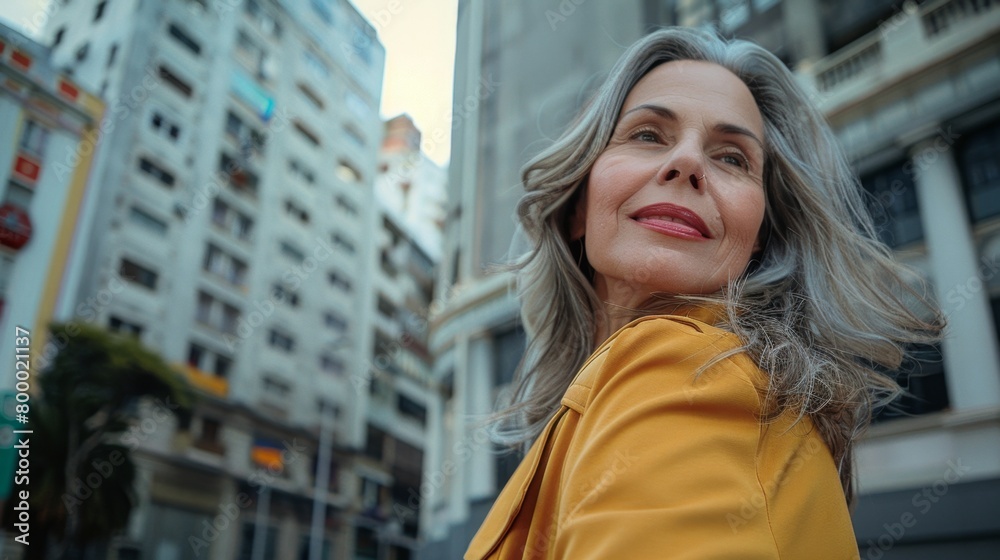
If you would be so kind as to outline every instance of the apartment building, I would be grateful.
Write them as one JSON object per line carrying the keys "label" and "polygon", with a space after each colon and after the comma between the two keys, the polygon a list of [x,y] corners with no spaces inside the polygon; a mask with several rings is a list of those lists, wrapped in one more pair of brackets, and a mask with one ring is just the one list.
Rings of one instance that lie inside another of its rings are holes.
{"label": "apartment building", "polygon": [[163,418],[138,433],[135,455],[140,466],[139,506],[125,537],[112,545],[119,557],[284,558],[374,558],[365,545],[371,527],[361,498],[366,480],[354,473],[359,452],[366,445],[368,392],[355,392],[351,378],[364,375],[372,346],[374,243],[376,216],[373,183],[383,127],[378,112],[385,53],[373,28],[349,2],[338,0],[56,0],[45,33],[53,65],[105,98],[111,120],[98,141],[106,159],[90,180],[97,199],[93,218],[66,266],[77,290],[57,304],[56,316],[72,317],[79,303],[113,285],[122,287],[88,319],[117,331],[130,332],[182,369],[202,397],[189,427],[182,431],[152,403],[149,418]]}
{"label": "apartment building", "polygon": [[[13,29],[0,25],[0,120],[3,138],[0,142],[0,161],[6,162],[0,177],[0,325],[12,334],[18,325],[31,333],[32,353],[42,358],[46,326],[53,315],[53,303],[64,291],[65,255],[73,248],[75,236],[93,199],[93,191],[87,188],[87,179],[95,160],[95,142],[104,109],[103,102],[65,74],[49,65],[49,49]],[[11,365],[15,360],[14,339],[0,341],[0,355]],[[13,369],[5,371],[3,388],[14,388],[15,378]]]}
{"label": "apartment building", "polygon": [[370,274],[375,294],[372,325],[374,342],[364,377],[351,378],[354,391],[368,395],[364,452],[357,462],[363,518],[368,522],[363,537],[359,530],[357,554],[381,559],[402,560],[414,558],[425,525],[426,509],[420,498],[428,455],[436,449],[441,395],[431,373],[432,357],[428,349],[428,317],[432,305],[437,255],[440,250],[440,223],[435,214],[444,193],[444,172],[420,151],[420,134],[409,117],[402,116],[386,121],[375,182],[376,214],[373,268]]}

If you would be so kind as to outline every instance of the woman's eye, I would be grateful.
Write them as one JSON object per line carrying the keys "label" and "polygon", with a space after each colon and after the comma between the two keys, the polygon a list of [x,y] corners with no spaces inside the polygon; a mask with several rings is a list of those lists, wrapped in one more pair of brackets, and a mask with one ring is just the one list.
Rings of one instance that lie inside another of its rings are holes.
{"label": "woman's eye", "polygon": [[633,134],[631,138],[642,142],[659,142],[659,136],[655,132],[647,130],[642,130],[644,131],[639,131]]}
{"label": "woman's eye", "polygon": [[729,164],[738,166],[746,170],[749,166],[745,158],[740,155],[736,154],[726,154],[722,156],[721,160]]}

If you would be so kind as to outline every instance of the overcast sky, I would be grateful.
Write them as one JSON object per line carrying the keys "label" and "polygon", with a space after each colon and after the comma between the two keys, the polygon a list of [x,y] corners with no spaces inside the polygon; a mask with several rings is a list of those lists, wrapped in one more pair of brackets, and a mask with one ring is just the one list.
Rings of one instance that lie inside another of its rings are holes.
{"label": "overcast sky", "polygon": [[[353,4],[371,21],[386,49],[386,65],[380,112],[385,119],[407,112],[427,138],[434,136],[439,129],[446,135],[446,142],[425,142],[429,157],[440,165],[448,161],[450,150],[450,122],[457,9],[457,0],[352,0]],[[37,24],[44,24],[44,13],[52,0],[0,0],[0,20],[32,36],[38,36]]]}

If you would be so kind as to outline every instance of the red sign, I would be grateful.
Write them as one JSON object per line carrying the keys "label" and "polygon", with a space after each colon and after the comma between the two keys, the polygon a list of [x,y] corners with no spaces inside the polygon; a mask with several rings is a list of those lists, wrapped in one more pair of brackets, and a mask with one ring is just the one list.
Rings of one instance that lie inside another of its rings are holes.
{"label": "red sign", "polygon": [[23,247],[31,237],[32,229],[32,225],[29,217],[26,211],[22,208],[9,203],[0,206],[0,244],[11,248],[17,250]]}
{"label": "red sign", "polygon": [[34,159],[22,154],[18,154],[15,159],[13,173],[16,178],[33,186],[38,181],[40,170],[40,163]]}
{"label": "red sign", "polygon": [[79,90],[76,86],[67,80],[60,78],[58,88],[59,93],[63,95],[73,101],[77,101],[76,100],[79,94]]}
{"label": "red sign", "polygon": [[32,59],[25,53],[21,51],[14,50],[11,55],[11,61],[17,66],[26,71],[29,69],[32,63]]}

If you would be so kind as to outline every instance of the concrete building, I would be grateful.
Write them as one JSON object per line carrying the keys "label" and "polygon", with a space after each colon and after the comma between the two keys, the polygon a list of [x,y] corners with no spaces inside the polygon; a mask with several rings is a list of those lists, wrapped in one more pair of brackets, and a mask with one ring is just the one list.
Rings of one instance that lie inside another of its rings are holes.
{"label": "concrete building", "polygon": [[283,558],[375,558],[365,544],[373,526],[364,513],[365,478],[356,474],[368,436],[368,392],[355,392],[351,379],[365,376],[373,346],[375,294],[369,274],[376,266],[373,236],[377,215],[373,187],[382,128],[378,110],[385,53],[372,27],[348,2],[336,0],[76,0],[56,2],[45,33],[54,65],[105,97],[112,120],[99,142],[108,156],[93,178],[97,198],[95,215],[79,237],[88,241],[68,257],[67,281],[79,288],[56,303],[56,317],[78,316],[78,305],[105,291],[112,296],[83,319],[133,334],[183,369],[202,396],[189,430],[181,431],[151,404],[152,429],[133,433],[140,472],[139,506],[126,535],[113,545],[120,557]]}
{"label": "concrete building", "polygon": [[604,3],[554,2],[506,4],[503,10],[476,2],[460,2],[455,90],[456,126],[451,160],[449,213],[439,292],[447,303],[434,322],[435,375],[453,390],[445,405],[445,450],[437,470],[449,473],[433,496],[434,529],[422,558],[459,557],[518,460],[494,456],[470,422],[492,409],[498,390],[508,382],[523,346],[507,276],[483,274],[483,265],[501,258],[512,240],[514,204],[521,192],[517,171],[548,139],[553,139],[625,47],[654,26],[677,24],[714,27],[726,35],[752,38],[779,56],[813,93],[851,157],[872,201],[871,209],[885,241],[929,279],[951,322],[942,348],[924,348],[920,372],[907,380],[913,396],[899,403],[904,413],[884,411],[858,451],[861,500],[853,519],[863,558],[993,558],[1000,548],[996,502],[1000,484],[1000,368],[997,349],[1000,312],[1000,277],[997,273],[1000,177],[996,161],[1000,107],[1000,12],[995,5],[967,0],[942,0],[911,3],[809,0],[692,0]]}
{"label": "concrete building", "polygon": [[516,302],[509,295],[509,277],[487,272],[488,266],[505,258],[515,231],[514,206],[522,191],[519,172],[525,162],[559,134],[617,58],[621,47],[639,39],[645,27],[646,7],[637,2],[534,2],[522,0],[502,3],[459,1],[448,206],[437,298],[440,303],[432,325],[431,346],[436,359],[433,371],[444,387],[442,453],[429,459],[425,497],[430,516],[422,559],[459,558],[518,461],[515,457],[494,455],[483,430],[473,428],[473,422],[492,409],[500,388],[510,381],[526,340],[519,324]]}
{"label": "concrete building", "polygon": [[402,116],[386,121],[375,186],[377,214],[376,218],[373,269],[370,273],[375,294],[372,325],[374,342],[365,375],[351,378],[356,395],[369,395],[364,453],[356,463],[362,506],[359,521],[365,520],[364,534],[360,528],[355,554],[390,560],[406,560],[414,558],[427,515],[419,494],[424,480],[426,457],[436,450],[442,396],[431,373],[432,357],[428,349],[428,321],[434,289],[436,258],[440,251],[440,215],[444,192],[444,173],[420,151],[420,134],[408,117]]}
{"label": "concrete building", "polygon": [[381,201],[386,212],[392,214],[405,225],[431,259],[436,262],[440,259],[446,200],[446,171],[429,159],[420,149],[421,133],[408,115],[402,114],[386,121],[384,138],[379,158],[379,170],[375,183],[376,195]]}
{"label": "concrete building", "polygon": [[[0,381],[0,501],[7,503],[25,488],[14,484],[18,458],[14,430],[31,429],[35,420],[31,410],[37,386],[35,382],[42,364],[48,324],[54,317],[53,302],[68,289],[64,281],[66,255],[73,250],[75,235],[94,201],[94,190],[86,183],[94,163],[97,133],[104,113],[104,104],[72,79],[54,69],[48,62],[48,48],[0,23],[0,213],[0,329],[7,334],[0,342],[0,356],[4,361]],[[15,551],[23,546],[12,539],[17,535],[1,535],[0,549]]]}
{"label": "concrete building", "polygon": [[[0,327],[13,334],[17,325],[30,332],[31,354],[40,358],[47,324],[53,317],[53,303],[64,291],[65,257],[71,250],[83,217],[93,204],[94,194],[86,183],[95,158],[96,139],[104,111],[103,102],[65,74],[59,72],[49,64],[49,49],[7,26],[0,25],[0,153],[0,161],[7,162],[0,172]],[[0,341],[0,355],[9,365],[15,362],[14,337]],[[15,387],[14,369],[5,369],[2,381],[5,389]]]}

